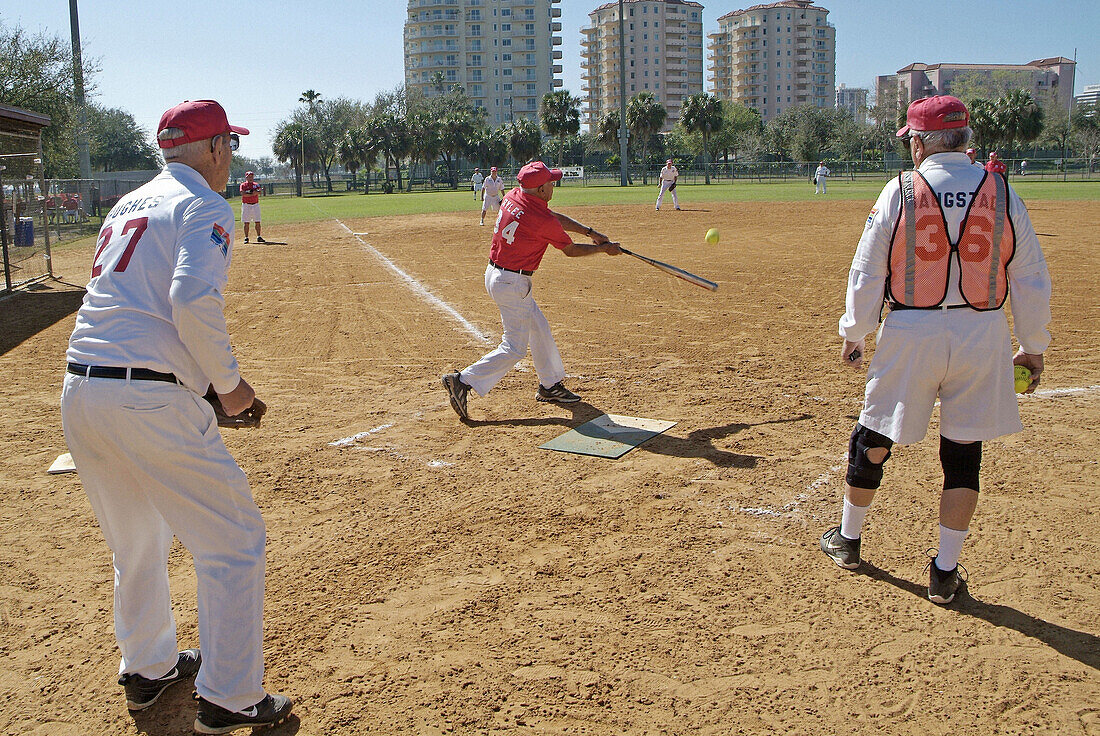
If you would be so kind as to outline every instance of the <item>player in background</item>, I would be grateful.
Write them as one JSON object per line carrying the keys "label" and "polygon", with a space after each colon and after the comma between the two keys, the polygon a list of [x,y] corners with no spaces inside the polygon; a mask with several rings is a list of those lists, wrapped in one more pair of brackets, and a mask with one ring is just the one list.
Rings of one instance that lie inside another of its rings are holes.
{"label": "player in background", "polygon": [[[912,444],[925,437],[937,397],[940,403],[939,452],[944,477],[939,507],[939,548],[929,567],[928,599],[939,605],[951,603],[964,583],[957,563],[978,501],[982,442],[1022,430],[1014,387],[1014,363],[1030,369],[1029,393],[1038,385],[1049,337],[1051,283],[1045,260],[1024,204],[1002,176],[975,168],[964,151],[972,134],[967,107],[954,96],[935,96],[914,101],[907,110],[907,124],[896,133],[908,144],[916,171],[902,172],[885,186],[868,218],[849,273],[845,312],[838,325],[843,344],[840,361],[851,368],[862,367],[865,335],[877,329],[884,298],[890,310],[880,328],[874,356],[868,369],[864,405],[851,436],[841,524],[824,532],[819,547],[841,568],[856,569],[860,563],[862,525],[879,485],[893,444]],[[1014,357],[1004,305],[1010,290],[1014,331],[1021,347]]]}
{"label": "player in background", "polygon": [[976,161],[977,156],[977,152],[975,148],[971,147],[966,149],[966,153],[972,165],[975,165],[984,168],[984,166]]}
{"label": "player in background", "polygon": [[263,243],[267,242],[261,237],[261,218],[259,198],[263,193],[263,187],[254,181],[254,171],[246,171],[245,176],[245,181],[241,183],[239,188],[242,201],[242,222],[244,226],[244,243],[249,243],[249,231],[250,223],[255,223],[257,236],[256,243]]}
{"label": "player in background", "polygon": [[[69,344],[61,402],[63,430],[80,479],[113,557],[115,634],[121,653],[120,678],[130,710],[143,710],[153,705],[167,687],[193,677],[199,703],[195,729],[203,734],[284,721],[292,707],[289,698],[264,692],[263,616],[266,530],[245,475],[222,442],[213,408],[202,397],[212,385],[228,415],[240,414],[254,403],[255,391],[242,377],[225,327],[224,296],[233,245],[234,213],[223,197],[238,136],[249,131],[229,124],[223,107],[211,100],[184,102],[164,112],[156,133],[167,165],[156,178],[122,198],[104,219],[86,292]],[[167,566],[174,535],[190,553],[197,577],[197,621],[201,648],[178,651]]]}
{"label": "player in background", "polygon": [[987,172],[1002,174],[1002,175],[1007,173],[1007,168],[1003,161],[999,159],[998,153],[995,151],[991,151],[987,162],[984,167]]}
{"label": "player in background", "polygon": [[669,191],[673,199],[674,206],[676,210],[680,210],[677,193],[675,189],[678,177],[678,170],[675,166],[672,159],[668,159],[665,165],[659,173],[659,193],[656,201],[655,210],[659,211],[665,192]]}
{"label": "player in background", "polygon": [[494,166],[490,170],[490,176],[484,180],[482,190],[483,205],[481,212],[480,225],[484,225],[486,211],[490,208],[495,210],[499,210],[501,203],[501,199],[505,185],[498,173],[498,168]]}
{"label": "player in background", "polygon": [[824,161],[821,161],[815,171],[814,177],[815,189],[815,194],[826,194],[827,183],[827,179],[831,174],[831,172],[826,165]]}
{"label": "player in background", "polygon": [[475,201],[477,200],[481,191],[484,177],[481,173],[479,168],[475,167],[473,174],[471,178],[472,183],[473,197]]}
{"label": "player in background", "polygon": [[[484,397],[530,350],[539,382],[537,401],[568,403],[578,402],[581,398],[564,387],[565,370],[548,322],[534,300],[532,277],[550,244],[572,258],[603,253],[614,255],[621,253],[618,245],[599,232],[549,208],[555,184],[564,175],[560,169],[549,169],[541,160],[524,165],[517,176],[520,186],[511,190],[504,198],[493,234],[489,262],[484,275],[485,288],[500,309],[504,332],[498,347],[461,371],[447,374],[441,377],[452,407],[461,419],[468,419],[467,394],[471,388]],[[590,237],[594,244],[574,243],[567,231]]]}

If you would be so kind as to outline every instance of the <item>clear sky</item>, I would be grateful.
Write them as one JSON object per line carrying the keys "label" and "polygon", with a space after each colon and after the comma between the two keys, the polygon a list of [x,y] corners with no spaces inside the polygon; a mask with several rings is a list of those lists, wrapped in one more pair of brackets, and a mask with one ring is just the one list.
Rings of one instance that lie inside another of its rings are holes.
{"label": "clear sky", "polygon": [[[407,5],[404,0],[264,0],[248,3],[196,0],[178,4],[137,0],[84,0],[79,4],[83,52],[99,64],[94,101],[126,110],[152,132],[162,111],[184,99],[217,98],[227,109],[231,122],[250,128],[253,134],[242,140],[241,153],[253,157],[269,155],[273,125],[291,113],[304,89],[317,89],[326,99],[344,96],[365,101],[403,82],[402,34]],[[836,83],[871,88],[876,75],[892,73],[912,62],[1023,63],[1045,57],[1077,55],[1075,93],[1100,80],[1100,0],[819,0],[837,30]],[[33,33],[44,32],[69,40],[69,4],[64,0],[0,0],[0,21]],[[587,14],[600,4],[600,0],[562,0],[564,88],[581,95],[580,28],[590,22]],[[705,35],[716,30],[718,16],[756,3],[733,0],[702,0]]]}

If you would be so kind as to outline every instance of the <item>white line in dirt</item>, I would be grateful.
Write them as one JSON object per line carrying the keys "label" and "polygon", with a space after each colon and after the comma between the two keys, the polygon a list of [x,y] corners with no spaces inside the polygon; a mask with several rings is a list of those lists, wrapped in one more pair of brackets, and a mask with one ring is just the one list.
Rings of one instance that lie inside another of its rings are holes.
{"label": "white line in dirt", "polygon": [[349,437],[344,438],[328,443],[329,446],[340,447],[350,446],[356,444],[359,440],[395,425],[391,424],[385,424]]}
{"label": "white line in dirt", "polygon": [[1094,385],[1086,387],[1081,387],[1056,389],[1036,390],[1032,395],[1025,394],[1024,397],[1047,398],[1058,398],[1064,396],[1070,396],[1095,393],[1100,391],[1100,385]]}
{"label": "white line in dirt", "polygon": [[402,279],[416,294],[433,306],[449,315],[461,324],[465,330],[482,343],[488,345],[491,341],[489,337],[470,322],[454,308],[430,292],[426,287],[403,270],[382,253],[365,241],[338,219],[334,218],[335,222],[339,224],[342,228],[358,240],[362,246]]}

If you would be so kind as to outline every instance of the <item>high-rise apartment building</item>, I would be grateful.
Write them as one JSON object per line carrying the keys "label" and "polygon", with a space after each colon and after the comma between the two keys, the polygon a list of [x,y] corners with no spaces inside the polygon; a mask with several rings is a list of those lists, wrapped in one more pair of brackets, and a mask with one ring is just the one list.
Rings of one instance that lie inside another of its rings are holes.
{"label": "high-rise apartment building", "polygon": [[876,95],[878,100],[884,100],[896,93],[899,109],[903,109],[914,100],[934,95],[955,94],[954,83],[962,79],[988,80],[994,87],[1009,85],[1029,89],[1040,104],[1052,103],[1072,111],[1075,68],[1075,61],[1064,57],[1054,57],[1031,61],[1026,64],[963,64],[945,63],[927,64],[916,62],[901,69],[895,74],[876,77]]}
{"label": "high-rise apartment building", "polygon": [[405,81],[407,87],[419,89],[429,96],[441,94],[455,85],[462,86],[475,105],[486,110],[489,124],[496,127],[521,117],[536,119],[541,96],[562,86],[561,43],[560,0],[409,0],[404,36]]}
{"label": "high-rise apartment building", "polygon": [[1076,106],[1091,105],[1096,105],[1100,104],[1100,84],[1084,85],[1082,94],[1078,95],[1074,98]]}
{"label": "high-rise apartment building", "polygon": [[869,90],[865,88],[851,88],[842,83],[836,88],[836,108],[849,112],[854,120],[861,122],[870,122],[867,112]]}
{"label": "high-rise apartment building", "polygon": [[[679,119],[683,100],[690,95],[703,92],[703,4],[686,0],[625,0],[623,21],[625,42],[626,95],[628,99],[641,92],[651,92],[669,113],[663,130],[669,130]],[[589,14],[591,25],[582,29],[582,87],[586,94],[587,123],[592,129],[608,111],[619,111],[620,65],[619,6],[617,0],[599,6]]]}
{"label": "high-rise apartment building", "polygon": [[789,107],[806,104],[822,108],[834,107],[836,30],[827,20],[829,10],[814,5],[813,0],[785,0],[733,11],[718,18],[719,31],[709,35],[712,66],[712,81],[715,93],[719,98],[740,102],[757,110],[765,122],[774,118]]}

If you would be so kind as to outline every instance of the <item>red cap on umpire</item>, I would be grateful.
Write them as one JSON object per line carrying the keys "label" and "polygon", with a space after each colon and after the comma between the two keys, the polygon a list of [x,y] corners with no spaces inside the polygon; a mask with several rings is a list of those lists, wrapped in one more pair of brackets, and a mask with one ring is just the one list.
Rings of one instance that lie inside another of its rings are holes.
{"label": "red cap on umpire", "polygon": [[924,98],[916,100],[909,105],[907,112],[906,125],[897,131],[896,136],[900,138],[908,134],[910,130],[928,131],[967,127],[969,120],[969,113],[964,103],[956,97],[945,95]]}
{"label": "red cap on umpire", "polygon": [[[218,102],[212,100],[184,101],[164,112],[157,130],[159,147],[170,148],[192,142],[206,139],[231,132],[248,136],[249,130],[242,127],[230,125],[224,110]],[[183,135],[172,138],[162,138],[161,134],[170,127],[182,131]]]}

